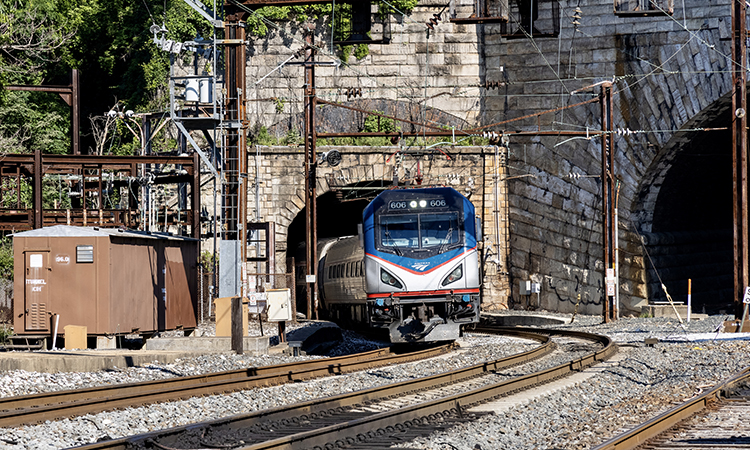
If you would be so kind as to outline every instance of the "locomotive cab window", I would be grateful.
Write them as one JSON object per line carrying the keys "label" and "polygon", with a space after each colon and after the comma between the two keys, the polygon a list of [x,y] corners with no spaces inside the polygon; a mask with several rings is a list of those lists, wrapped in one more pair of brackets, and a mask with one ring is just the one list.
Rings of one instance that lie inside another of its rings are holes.
{"label": "locomotive cab window", "polygon": [[463,230],[457,212],[441,212],[439,213],[405,214],[384,215],[380,217],[380,232],[378,246],[380,250],[407,256],[415,255],[426,256],[426,253],[438,254],[461,245]]}

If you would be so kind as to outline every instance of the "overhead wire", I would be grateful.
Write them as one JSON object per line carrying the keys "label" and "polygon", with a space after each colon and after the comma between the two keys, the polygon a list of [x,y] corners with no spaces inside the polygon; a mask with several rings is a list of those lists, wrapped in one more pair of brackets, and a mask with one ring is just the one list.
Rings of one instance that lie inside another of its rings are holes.
{"label": "overhead wire", "polygon": [[[291,39],[300,43],[304,46],[313,48],[325,56],[332,58],[337,65],[344,66],[361,76],[362,76],[374,82],[375,84],[383,89],[398,89],[384,84],[379,80],[366,73],[361,72],[346,62],[337,57],[320,46],[314,44],[312,45],[292,35]],[[244,5],[236,0],[228,0],[233,4],[244,11],[252,14],[264,23],[280,31],[283,31],[281,27],[272,21],[259,14],[254,10]],[[392,8],[402,14],[404,14],[392,5],[388,4]],[[427,29],[426,25],[422,24]]]}
{"label": "overhead wire", "polygon": [[[684,47],[688,45],[696,34],[685,28],[691,34],[691,38],[666,60],[659,65],[654,64],[649,61],[636,57],[638,59],[654,67],[654,69],[648,73],[642,75],[637,82],[655,74],[660,75],[687,73],[721,73],[725,71],[668,71],[664,70],[664,66],[678,54]],[[534,83],[542,83],[553,82],[560,83],[563,88],[567,90],[566,81],[571,81],[570,77],[563,80],[560,76],[559,70],[554,69],[547,58],[541,50],[532,36],[521,27],[522,31],[530,41],[532,46],[542,57],[546,65],[555,76],[555,80],[535,80]],[[563,111],[566,109],[597,101],[598,99],[595,98],[588,101],[574,104],[555,109],[532,114],[495,123],[472,129],[469,131],[476,131],[500,125],[546,114],[558,111]],[[342,65],[367,78],[374,81],[377,87],[369,89],[368,92],[374,92],[376,88],[385,89],[394,89],[398,92],[399,86],[393,86],[387,85],[374,78],[368,74],[364,74],[342,60]],[[532,96],[539,97],[543,97],[551,94],[510,94],[510,95],[519,97],[523,96],[528,97]],[[259,15],[258,16],[266,23],[278,29],[281,29],[278,25]],[[429,74],[425,73],[425,91],[422,102],[427,102],[426,92],[428,84],[426,80]],[[627,77],[639,77],[635,74],[627,74],[614,79],[617,81]],[[384,2],[405,17],[408,17],[388,2]],[[702,42],[712,48],[715,48],[703,39],[699,37]],[[657,132],[652,130],[638,130],[639,133],[650,132]],[[590,77],[574,78],[572,80],[582,80]],[[243,8],[254,14],[256,13],[248,8]],[[322,48],[313,46],[325,54]],[[702,129],[693,129],[693,131],[706,131]],[[474,88],[474,86],[466,86],[468,93],[468,88]],[[336,59],[332,54],[326,55]],[[446,93],[444,94],[455,95],[455,93]],[[601,77],[591,77],[589,78],[596,79]],[[573,44],[571,41],[571,49],[573,49]],[[424,117],[424,122],[427,122],[425,115]],[[235,0],[231,0],[235,3],[239,5]],[[338,94],[326,94],[329,96]],[[517,18],[513,18],[517,23]],[[431,120],[430,122],[439,123]],[[476,86],[478,89],[482,86]],[[291,38],[298,40],[294,37]]]}

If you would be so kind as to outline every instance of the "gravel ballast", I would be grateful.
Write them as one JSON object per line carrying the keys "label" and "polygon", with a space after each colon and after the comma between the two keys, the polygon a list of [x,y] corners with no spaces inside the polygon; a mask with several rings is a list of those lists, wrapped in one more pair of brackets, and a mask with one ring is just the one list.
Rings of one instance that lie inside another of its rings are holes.
{"label": "gravel ballast", "polygon": [[[460,424],[449,430],[398,445],[426,449],[495,449],[591,448],[624,429],[692,396],[702,387],[713,384],[746,366],[750,343],[744,335],[732,335],[732,340],[715,340],[717,327],[726,318],[717,316],[687,324],[685,332],[675,320],[656,318],[623,319],[603,325],[598,316],[578,316],[573,324],[566,323],[552,328],[574,329],[608,335],[621,345],[626,357],[614,368],[577,385],[512,409],[506,413],[486,415],[474,422]],[[223,417],[420,377],[501,357],[527,350],[539,344],[520,340],[467,333],[458,352],[430,360],[306,382],[103,413],[16,428],[0,429],[0,447],[11,449],[57,449]],[[220,354],[182,360],[175,363],[92,373],[70,373],[48,374],[17,371],[0,373],[0,395],[7,396],[63,389],[140,381],[288,362],[295,359],[283,356],[254,357]],[[381,346],[346,332],[347,342],[334,352],[339,354],[356,348]],[[654,336],[661,341],[653,347],[644,346],[643,339]],[[571,315],[559,315],[569,321]]]}

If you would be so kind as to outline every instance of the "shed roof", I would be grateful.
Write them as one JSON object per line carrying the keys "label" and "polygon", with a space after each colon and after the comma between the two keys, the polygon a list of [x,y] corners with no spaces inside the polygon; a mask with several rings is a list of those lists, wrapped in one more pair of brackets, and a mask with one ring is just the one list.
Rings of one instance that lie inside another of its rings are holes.
{"label": "shed roof", "polygon": [[132,230],[120,228],[82,227],[65,225],[56,225],[12,234],[15,237],[106,237],[104,236],[116,237],[165,240],[188,241],[197,241],[197,239],[181,236],[177,236],[165,233],[157,233]]}

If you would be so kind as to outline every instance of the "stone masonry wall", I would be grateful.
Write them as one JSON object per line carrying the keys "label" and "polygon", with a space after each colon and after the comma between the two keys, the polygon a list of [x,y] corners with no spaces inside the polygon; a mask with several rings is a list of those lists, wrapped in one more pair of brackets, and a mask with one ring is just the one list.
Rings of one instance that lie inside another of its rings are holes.
{"label": "stone masonry wall", "polygon": [[[495,171],[502,175],[503,163],[494,167],[494,147],[446,147],[440,151],[419,156],[406,156],[399,161],[391,157],[399,148],[337,147],[343,157],[341,164],[334,168],[322,166],[318,169],[318,183],[317,190],[319,196],[339,186],[350,186],[362,181],[385,180],[388,184],[392,181],[394,168],[402,180],[415,173],[415,165],[418,160],[425,175],[422,185],[445,185],[453,187],[468,197],[476,207],[477,214],[482,218],[484,231],[484,243],[489,243],[490,248],[489,255],[493,260],[497,259],[496,234],[506,235],[505,221],[496,224],[496,204],[504,204],[504,191],[494,192],[491,188]],[[280,147],[260,147],[260,157],[253,155],[250,162],[250,179],[254,178],[257,166],[260,183],[258,196],[261,200],[257,206],[252,186],[249,196],[249,216],[255,217],[256,207],[260,207],[260,222],[275,222],[276,234],[277,271],[282,272],[286,269],[286,256],[290,251],[287,247],[289,226],[305,205],[303,185],[304,181],[303,167],[304,155],[300,148]],[[485,309],[503,309],[508,302],[504,299],[507,288],[495,279],[496,271],[485,274]],[[335,187],[328,184],[330,179],[335,180]],[[327,147],[320,147],[320,152],[326,151]],[[498,267],[493,262],[490,267]]]}
{"label": "stone masonry wall", "polygon": [[[441,110],[465,122],[467,127],[490,124],[493,131],[588,130],[593,134],[602,127],[599,103],[571,106],[595,98],[602,90],[574,91],[602,81],[613,81],[614,127],[627,131],[615,137],[615,175],[618,180],[620,296],[626,313],[637,313],[646,299],[644,260],[637,232],[648,231],[661,181],[686,135],[679,130],[694,127],[721,112],[731,88],[729,37],[729,0],[676,2],[673,16],[645,17],[617,17],[611,0],[560,1],[560,34],[554,37],[510,39],[501,35],[501,25],[457,25],[444,20],[429,32],[425,24],[446,2],[421,1],[412,14],[392,23],[392,44],[385,46],[370,46],[370,54],[359,62],[350,57],[349,65],[316,67],[317,94],[326,100],[347,102],[346,88],[362,87],[362,98],[399,100]],[[508,153],[496,158],[492,147],[475,154],[457,147],[456,153],[466,166],[457,171],[458,163],[436,162],[424,173],[441,181],[449,180],[447,173],[457,173],[463,190],[471,175],[477,190],[472,200],[482,211],[485,225],[485,288],[492,287],[485,308],[520,307],[600,314],[603,289],[601,231],[600,138],[558,136],[523,136],[511,134]],[[303,81],[302,66],[287,65],[255,84],[303,46],[300,26],[287,24],[262,39],[252,39],[248,60],[248,116],[252,123],[269,127],[280,123],[299,130]],[[286,153],[275,150],[261,159],[264,175],[262,217],[277,223],[277,243],[286,242],[285,229],[305,202],[298,187],[302,153],[297,148]],[[350,151],[357,161],[348,163],[352,179],[388,176],[390,168],[382,153]],[[520,297],[518,283],[527,279],[541,283],[540,296]],[[465,17],[473,2],[460,0],[456,9]],[[315,41],[325,50],[331,37],[319,32]],[[576,5],[583,10],[579,26],[571,24]],[[506,82],[496,90],[482,87],[486,81]],[[516,119],[552,109],[556,112],[520,120]],[[318,61],[334,61],[321,54]],[[328,29],[319,22],[315,30]]]}
{"label": "stone masonry wall", "polygon": [[[615,137],[615,176],[618,180],[620,294],[625,313],[637,313],[646,296],[643,250],[637,232],[648,231],[661,181],[670,167],[671,157],[689,135],[679,131],[716,116],[731,85],[728,40],[729,2],[685,1],[685,9],[677,5],[673,16],[624,18],[614,15],[611,1],[563,2],[560,37],[514,40],[503,39],[490,25],[484,29],[487,79],[507,78],[507,89],[488,92],[485,99],[487,122],[501,122],[552,108],[560,108],[593,98],[601,89],[571,95],[573,91],[603,80],[613,81],[614,128],[637,132]],[[510,269],[512,282],[529,279],[542,283],[539,299],[511,295],[514,304],[563,311],[584,311],[590,313],[600,312],[603,292],[601,230],[600,139],[557,137],[511,138],[509,168]],[[600,105],[596,103],[498,126],[531,131],[540,124],[545,129],[576,130],[601,130]],[[572,9],[579,4],[583,13],[578,29],[571,24]]]}

